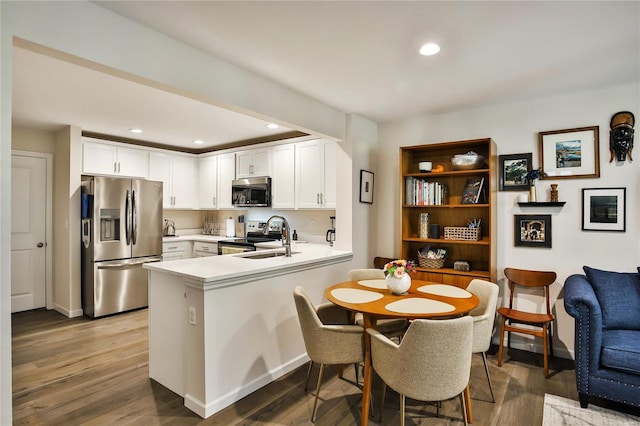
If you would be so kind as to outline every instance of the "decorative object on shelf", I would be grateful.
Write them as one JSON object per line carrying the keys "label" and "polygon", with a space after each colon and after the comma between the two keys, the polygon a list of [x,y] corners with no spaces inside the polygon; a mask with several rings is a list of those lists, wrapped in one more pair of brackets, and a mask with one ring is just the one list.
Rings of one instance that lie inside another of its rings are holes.
{"label": "decorative object on shelf", "polygon": [[420,213],[419,232],[419,237],[424,239],[429,238],[429,213]]}
{"label": "decorative object on shelf", "polygon": [[587,127],[563,130],[539,132],[539,141],[541,179],[586,178],[600,177],[599,158],[599,126]]}
{"label": "decorative object on shelf", "polygon": [[537,200],[536,193],[535,180],[539,178],[540,178],[540,171],[537,169],[533,169],[528,172],[525,176],[527,180],[529,187],[529,202],[536,202]]}
{"label": "decorative object on shelf", "polygon": [[434,239],[439,239],[440,237],[440,225],[438,224],[430,224],[429,227],[429,238]]}
{"label": "decorative object on shelf", "polygon": [[455,261],[454,264],[454,270],[458,271],[469,272],[471,269],[470,263],[467,261]]}
{"label": "decorative object on shelf", "polygon": [[429,245],[427,245],[422,249],[417,252],[419,266],[424,268],[428,268],[437,269],[443,268],[446,258],[446,249],[443,248],[431,250]]}
{"label": "decorative object on shelf", "polygon": [[451,159],[451,163],[454,170],[471,170],[478,169],[482,167],[484,163],[484,157],[481,155],[473,151],[470,151],[465,154],[460,154],[454,155]]}
{"label": "decorative object on shelf", "polygon": [[477,204],[485,198],[483,195],[485,177],[472,177],[467,180],[465,187],[463,191],[461,200],[461,204]]}
{"label": "decorative object on shelf", "polygon": [[526,177],[527,172],[532,169],[532,153],[524,153],[520,154],[499,155],[499,191],[524,191],[528,190],[528,183]]}
{"label": "decorative object on shelf", "polygon": [[425,162],[419,162],[419,171],[424,173],[425,172],[430,172],[432,169],[432,162],[428,161],[423,161]]}
{"label": "decorative object on shelf", "polygon": [[582,231],[601,231],[626,232],[626,188],[620,187],[618,188],[582,188]]}
{"label": "decorative object on shelf", "polygon": [[519,246],[543,248],[551,248],[552,235],[551,230],[551,215],[514,215],[514,245]]}
{"label": "decorative object on shelf", "polygon": [[611,163],[615,157],[617,161],[622,162],[626,161],[626,156],[628,155],[630,161],[633,161],[632,156],[633,142],[635,119],[634,114],[628,111],[622,111],[614,114],[610,121],[610,150],[611,154],[610,161]]}
{"label": "decorative object on shelf", "polygon": [[518,199],[518,203],[527,203],[529,200],[529,194],[527,193],[521,193],[523,194],[519,194]]}
{"label": "decorative object on shelf", "polygon": [[411,278],[409,273],[415,271],[412,262],[402,259],[394,260],[385,264],[384,269],[383,269],[386,274],[385,282],[388,289],[393,293],[399,295],[405,294],[411,285]]}
{"label": "decorative object on shelf", "polygon": [[360,197],[359,202],[363,203],[373,204],[373,191],[374,177],[374,173],[364,170],[360,170]]}
{"label": "decorative object on shelf", "polygon": [[460,240],[477,241],[481,239],[480,219],[473,219],[478,221],[476,226],[458,227],[444,227],[444,240]]}
{"label": "decorative object on shelf", "polygon": [[558,184],[551,184],[550,199],[551,202],[558,202],[559,200],[559,195],[558,190],[557,188]]}

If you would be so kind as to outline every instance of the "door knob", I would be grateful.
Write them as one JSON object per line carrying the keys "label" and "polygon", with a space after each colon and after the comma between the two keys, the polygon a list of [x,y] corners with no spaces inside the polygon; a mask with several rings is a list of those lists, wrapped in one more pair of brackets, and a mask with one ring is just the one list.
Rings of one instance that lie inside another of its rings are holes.
{"label": "door knob", "polygon": [[38,248],[40,248],[44,246],[44,243],[43,242],[39,242],[37,245]]}

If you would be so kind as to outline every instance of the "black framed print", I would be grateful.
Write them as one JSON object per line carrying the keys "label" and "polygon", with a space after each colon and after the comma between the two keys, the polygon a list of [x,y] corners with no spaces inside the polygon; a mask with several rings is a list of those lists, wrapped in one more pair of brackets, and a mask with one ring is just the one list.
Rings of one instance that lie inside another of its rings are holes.
{"label": "black framed print", "polygon": [[373,191],[374,177],[374,173],[364,170],[360,170],[360,197],[359,201],[363,203],[373,204]]}
{"label": "black framed print", "polygon": [[529,191],[529,185],[526,178],[527,172],[532,169],[532,153],[524,153],[520,154],[499,155],[499,191]]}
{"label": "black framed print", "polygon": [[544,248],[552,248],[552,242],[551,215],[514,215],[514,245],[518,246]]}
{"label": "black framed print", "polygon": [[626,232],[626,188],[621,187],[617,188],[582,188],[582,231],[601,231],[622,232]]}

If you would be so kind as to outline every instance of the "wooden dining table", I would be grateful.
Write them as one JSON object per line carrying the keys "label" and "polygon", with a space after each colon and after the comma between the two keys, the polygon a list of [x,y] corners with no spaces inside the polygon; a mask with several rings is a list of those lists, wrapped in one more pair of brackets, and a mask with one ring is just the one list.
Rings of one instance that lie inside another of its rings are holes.
{"label": "wooden dining table", "polygon": [[[459,317],[467,314],[479,304],[478,297],[463,289],[455,286],[413,279],[410,288],[405,295],[397,295],[388,290],[383,279],[372,280],[359,280],[342,282],[331,286],[325,290],[325,297],[333,303],[353,312],[359,312],[363,314],[364,328],[375,328],[378,319],[387,318],[428,319],[442,319]],[[361,425],[367,425],[371,394],[372,372],[371,343],[369,334],[364,332],[364,377]],[[467,422],[472,423],[472,411],[468,384],[464,392]]]}

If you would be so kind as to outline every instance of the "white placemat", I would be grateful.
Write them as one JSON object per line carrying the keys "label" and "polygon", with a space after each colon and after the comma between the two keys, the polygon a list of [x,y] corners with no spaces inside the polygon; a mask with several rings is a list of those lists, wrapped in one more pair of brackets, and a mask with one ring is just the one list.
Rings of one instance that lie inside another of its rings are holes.
{"label": "white placemat", "polygon": [[441,313],[453,311],[455,307],[449,304],[434,300],[419,298],[406,298],[408,299],[399,300],[388,304],[385,308],[391,312],[404,313],[426,314],[429,313]]}
{"label": "white placemat", "polygon": [[383,297],[382,294],[365,290],[343,288],[339,288],[331,291],[332,296],[341,301],[348,303],[366,303],[374,301],[379,299]]}
{"label": "white placemat", "polygon": [[378,289],[386,289],[386,280],[384,279],[370,279],[368,280],[362,280],[358,281],[358,284],[366,287]]}
{"label": "white placemat", "polygon": [[417,289],[419,292],[426,293],[443,296],[455,298],[468,298],[472,296],[471,293],[461,288],[452,285],[438,284],[428,285],[422,286]]}

